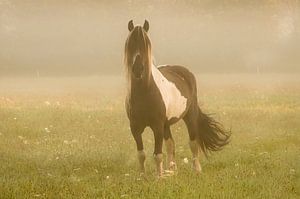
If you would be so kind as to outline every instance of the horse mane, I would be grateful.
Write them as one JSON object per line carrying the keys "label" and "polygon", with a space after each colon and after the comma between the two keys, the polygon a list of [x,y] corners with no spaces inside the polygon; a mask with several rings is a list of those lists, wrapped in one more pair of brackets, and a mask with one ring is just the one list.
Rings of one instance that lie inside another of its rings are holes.
{"label": "horse mane", "polygon": [[129,91],[130,91],[131,81],[132,68],[133,62],[138,53],[141,57],[144,64],[145,70],[146,75],[142,78],[147,85],[148,83],[151,75],[152,57],[152,53],[151,42],[147,34],[143,29],[144,28],[140,26],[136,26],[129,34],[125,44],[124,61],[124,62],[126,69],[126,73]]}

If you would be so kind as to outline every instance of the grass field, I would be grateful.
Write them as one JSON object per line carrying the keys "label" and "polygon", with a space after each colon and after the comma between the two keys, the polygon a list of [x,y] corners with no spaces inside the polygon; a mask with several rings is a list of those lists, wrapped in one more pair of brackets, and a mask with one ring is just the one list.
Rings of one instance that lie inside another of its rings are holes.
{"label": "grass field", "polygon": [[[184,124],[181,122],[173,126],[172,130],[176,145],[176,159],[178,166],[178,172],[175,176],[160,180],[156,180],[154,163],[152,155],[154,142],[152,132],[147,128],[143,136],[147,155],[146,164],[147,173],[144,178],[139,176],[135,145],[129,129],[124,107],[125,86],[122,78],[116,77],[22,79],[0,79],[0,198],[273,198],[300,198],[300,75],[198,75],[199,104],[206,113],[215,113],[215,117],[232,131],[231,143],[221,151],[213,154],[207,159],[201,158],[203,173],[199,176],[195,176],[191,168],[191,154],[188,143],[188,137]],[[188,159],[188,163],[183,162],[184,157]]]}

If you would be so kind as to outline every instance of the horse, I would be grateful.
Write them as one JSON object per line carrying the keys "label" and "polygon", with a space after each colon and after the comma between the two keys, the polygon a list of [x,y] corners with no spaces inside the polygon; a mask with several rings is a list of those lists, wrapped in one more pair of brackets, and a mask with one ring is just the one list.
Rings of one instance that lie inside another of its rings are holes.
{"label": "horse", "polygon": [[[196,79],[194,75],[185,67],[177,65],[163,65],[158,67],[153,64],[153,59],[151,43],[148,33],[149,29],[149,23],[146,19],[143,26],[139,25],[135,26],[132,19],[128,23],[129,33],[125,43],[124,62],[126,68],[127,84],[127,94],[125,102],[126,113],[129,119],[130,127],[132,135],[136,143],[139,164],[141,173],[145,173],[145,168],[144,164],[146,156],[145,157],[142,135],[145,128],[150,127],[154,134],[155,145],[154,148],[154,156],[158,177],[166,176],[166,171],[173,173],[177,168],[175,160],[175,144],[171,133],[170,126],[183,118],[188,132],[190,142],[189,143],[193,159],[193,168],[197,174],[201,172],[201,166],[199,160],[199,155],[201,150],[206,156],[211,151],[217,151],[223,148],[229,141],[230,134],[224,130],[222,125],[211,117],[211,115],[203,113],[198,105]],[[163,170],[163,156],[162,152],[163,142],[165,142],[167,157],[167,170]]]}

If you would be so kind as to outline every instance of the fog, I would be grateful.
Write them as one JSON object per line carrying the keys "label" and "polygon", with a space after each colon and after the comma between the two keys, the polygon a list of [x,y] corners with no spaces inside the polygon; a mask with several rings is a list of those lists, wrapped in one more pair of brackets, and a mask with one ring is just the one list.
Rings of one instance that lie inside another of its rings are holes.
{"label": "fog", "polygon": [[154,1],[139,1],[129,0],[125,1],[67,0],[58,1],[48,0],[31,1],[11,0],[0,0],[0,77],[9,76],[85,76],[120,75],[124,73],[123,59],[124,43],[128,33],[127,24],[130,19],[134,20],[135,24],[141,24],[146,18],[150,24],[149,35],[151,39],[156,64],[178,64],[186,66],[195,73],[300,73],[300,0],[258,0],[250,1],[226,0],[178,1],[174,0]]}

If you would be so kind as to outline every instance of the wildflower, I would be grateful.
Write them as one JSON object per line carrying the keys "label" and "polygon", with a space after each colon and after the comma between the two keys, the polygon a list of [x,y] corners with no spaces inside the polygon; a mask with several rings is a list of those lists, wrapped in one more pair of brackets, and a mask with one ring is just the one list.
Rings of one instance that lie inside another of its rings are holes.
{"label": "wildflower", "polygon": [[106,179],[109,179],[110,177],[111,176],[106,176]]}
{"label": "wildflower", "polygon": [[18,136],[19,139],[23,140],[25,138],[22,136]]}
{"label": "wildflower", "polygon": [[188,158],[184,158],[183,161],[185,164],[188,164],[189,160],[188,162]]}
{"label": "wildflower", "polygon": [[50,106],[52,104],[48,101],[43,102],[46,104],[44,105]]}
{"label": "wildflower", "polygon": [[295,169],[290,169],[290,173],[293,174],[295,173]]}
{"label": "wildflower", "polygon": [[50,133],[50,131],[47,127],[45,128],[43,129],[48,133]]}
{"label": "wildflower", "polygon": [[69,141],[68,140],[64,140],[63,143],[65,144],[69,144]]}
{"label": "wildflower", "polygon": [[129,173],[127,173],[123,174],[127,177],[129,176]]}
{"label": "wildflower", "polygon": [[80,180],[77,176],[73,175],[71,175],[70,178],[71,181],[74,182],[80,182]]}
{"label": "wildflower", "polygon": [[269,152],[263,152],[259,153],[259,155],[269,154],[267,153]]}

